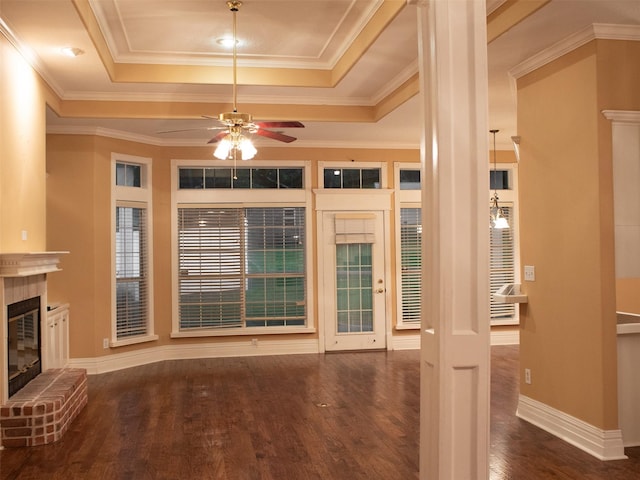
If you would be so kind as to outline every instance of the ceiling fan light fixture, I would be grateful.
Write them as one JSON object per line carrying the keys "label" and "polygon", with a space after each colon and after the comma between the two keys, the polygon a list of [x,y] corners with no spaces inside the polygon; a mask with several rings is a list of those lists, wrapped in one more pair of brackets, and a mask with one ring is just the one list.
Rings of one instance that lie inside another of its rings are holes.
{"label": "ceiling fan light fixture", "polygon": [[220,141],[214,152],[215,157],[221,160],[225,160],[229,158],[230,151],[233,147],[233,142],[229,139],[230,135],[228,135]]}
{"label": "ceiling fan light fixture", "polygon": [[221,160],[226,160],[230,158],[235,158],[239,152],[239,157],[243,160],[248,160],[254,158],[257,153],[257,150],[249,138],[242,135],[235,136],[231,134],[229,134],[220,141],[214,152],[215,157]]}
{"label": "ceiling fan light fixture", "polygon": [[253,158],[257,154],[257,150],[248,137],[241,136],[239,140],[238,148],[241,152],[241,156],[242,160],[248,160]]}

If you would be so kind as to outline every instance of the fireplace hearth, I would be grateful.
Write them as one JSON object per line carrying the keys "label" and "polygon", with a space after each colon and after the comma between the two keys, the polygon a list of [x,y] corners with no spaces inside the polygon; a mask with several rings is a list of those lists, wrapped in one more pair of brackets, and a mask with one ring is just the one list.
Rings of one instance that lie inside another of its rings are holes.
{"label": "fireplace hearth", "polygon": [[35,297],[7,305],[7,317],[8,321],[7,332],[8,378],[8,396],[10,397],[21,389],[42,372],[41,352],[40,313],[40,297]]}

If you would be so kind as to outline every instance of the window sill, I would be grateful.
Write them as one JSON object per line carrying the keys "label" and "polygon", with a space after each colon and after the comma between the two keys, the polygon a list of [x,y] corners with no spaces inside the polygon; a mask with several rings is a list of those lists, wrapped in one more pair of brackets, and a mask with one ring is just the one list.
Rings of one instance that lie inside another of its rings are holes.
{"label": "window sill", "polygon": [[159,339],[159,335],[144,335],[146,336],[133,337],[122,340],[111,341],[109,344],[109,348],[115,348],[130,345],[148,342],[155,341]]}
{"label": "window sill", "polygon": [[312,327],[251,327],[253,328],[235,329],[225,329],[215,330],[207,329],[197,330],[175,331],[170,334],[171,338],[213,337],[224,336],[239,336],[262,335],[295,334],[308,334],[315,333],[316,329]]}
{"label": "window sill", "polygon": [[395,330],[420,330],[421,326],[420,324],[400,324],[396,325]]}

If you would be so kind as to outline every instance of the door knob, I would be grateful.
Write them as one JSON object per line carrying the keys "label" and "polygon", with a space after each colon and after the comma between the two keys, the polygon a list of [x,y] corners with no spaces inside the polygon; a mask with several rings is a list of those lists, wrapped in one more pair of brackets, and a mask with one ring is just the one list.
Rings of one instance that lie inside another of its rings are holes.
{"label": "door knob", "polygon": [[384,288],[381,287],[377,289],[376,292],[379,293],[384,293]]}

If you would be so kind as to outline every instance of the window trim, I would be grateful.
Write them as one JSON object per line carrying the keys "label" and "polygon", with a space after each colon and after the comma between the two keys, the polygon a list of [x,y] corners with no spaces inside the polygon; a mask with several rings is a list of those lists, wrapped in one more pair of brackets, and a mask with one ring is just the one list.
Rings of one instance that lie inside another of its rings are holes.
{"label": "window trim", "polygon": [[[171,253],[172,325],[170,338],[208,337],[315,333],[317,329],[315,314],[315,303],[314,295],[316,276],[314,268],[315,246],[312,235],[312,216],[311,161],[242,161],[242,167],[257,167],[276,168],[303,167],[303,189],[196,189],[179,189],[179,179],[178,168],[194,166],[207,168],[214,167],[227,167],[231,165],[229,160],[184,160],[172,159],[171,164]],[[305,260],[307,316],[305,326],[277,327],[250,327],[180,331],[179,307],[178,244],[178,208],[191,206],[219,208],[225,204],[235,208],[266,207],[305,207],[305,216],[306,256]],[[266,202],[265,198],[274,199]]]}
{"label": "window trim", "polygon": [[[154,332],[153,312],[154,308],[153,279],[153,231],[151,169],[153,159],[146,157],[141,157],[117,153],[111,153],[110,171],[111,198],[110,213],[111,283],[111,322],[109,347],[113,348],[153,341],[159,338]],[[146,321],[147,331],[145,335],[129,337],[118,340],[117,335],[117,298],[116,259],[116,207],[126,205],[146,209],[147,267],[147,296],[148,300]],[[116,163],[136,164],[141,166],[141,187],[133,187],[116,185]]]}

